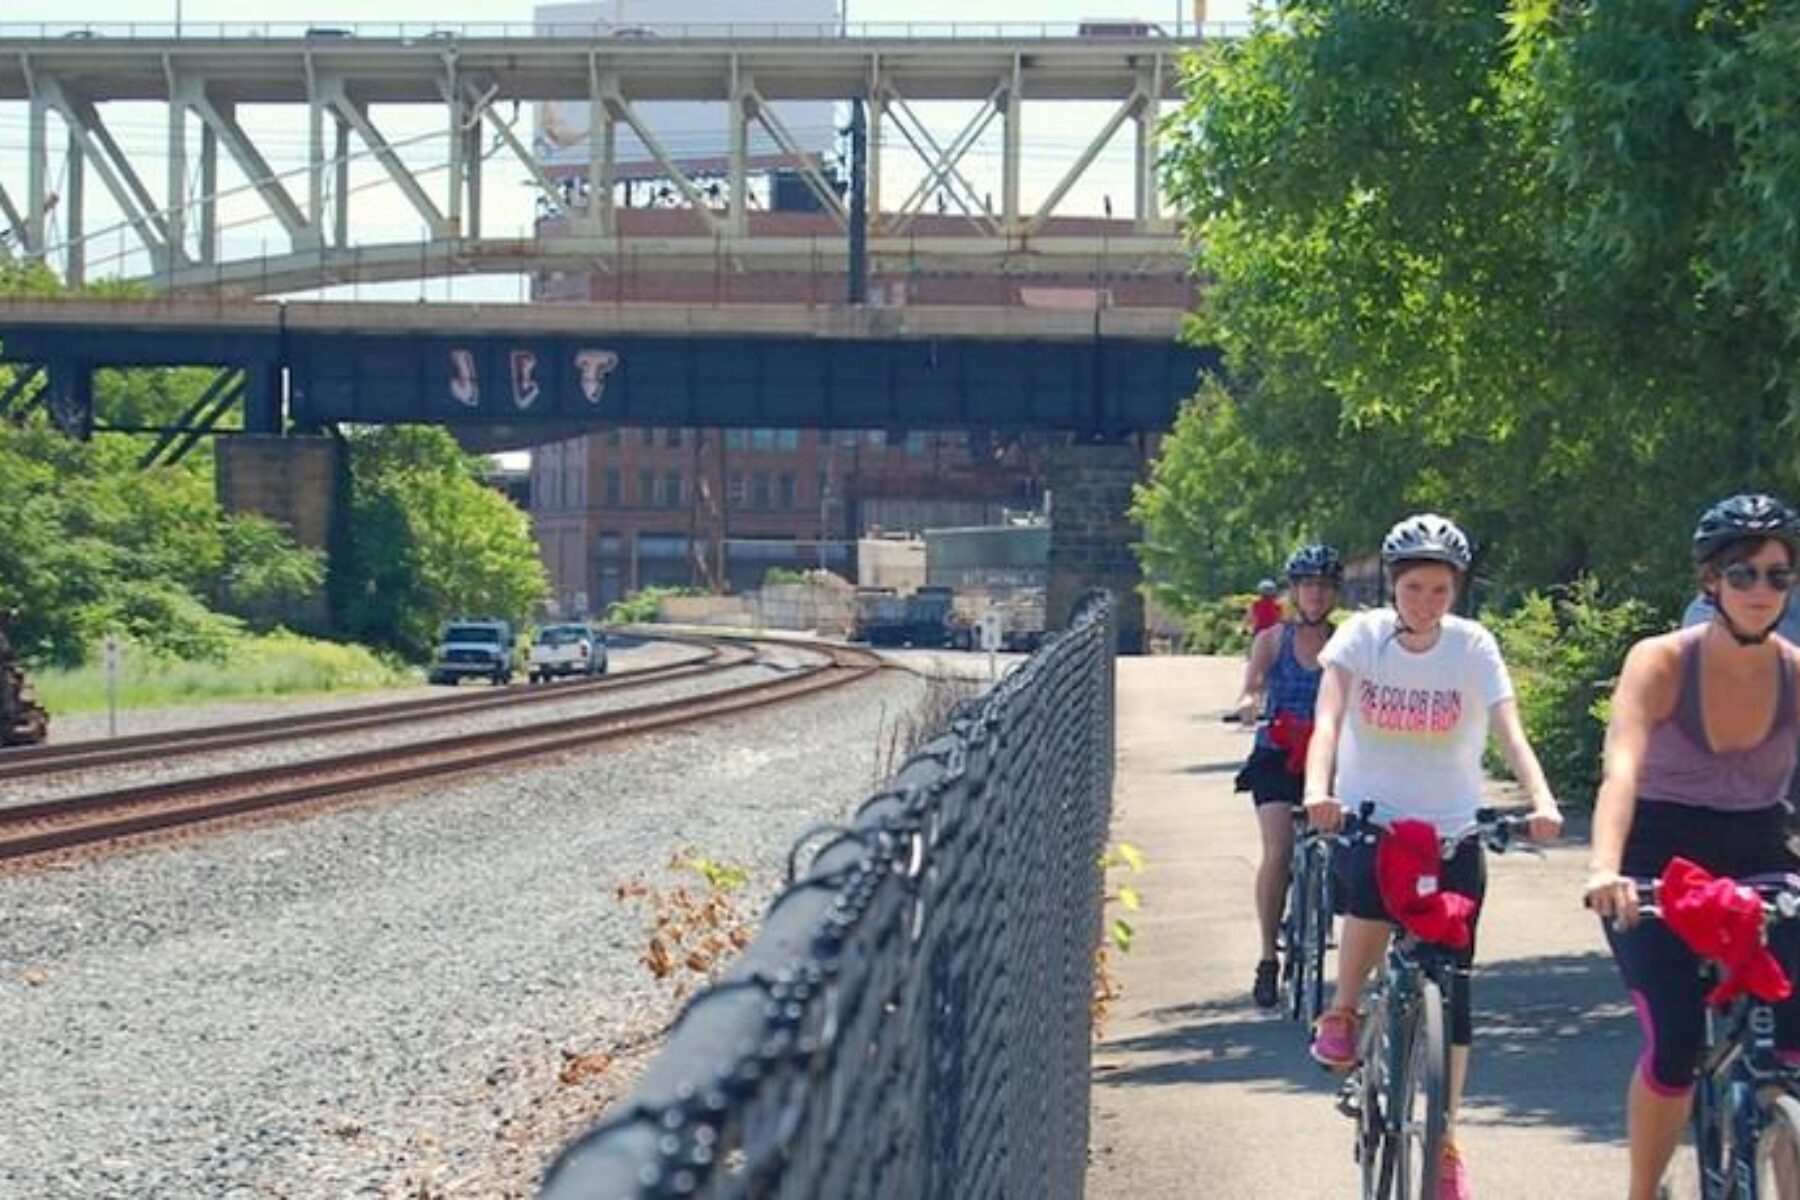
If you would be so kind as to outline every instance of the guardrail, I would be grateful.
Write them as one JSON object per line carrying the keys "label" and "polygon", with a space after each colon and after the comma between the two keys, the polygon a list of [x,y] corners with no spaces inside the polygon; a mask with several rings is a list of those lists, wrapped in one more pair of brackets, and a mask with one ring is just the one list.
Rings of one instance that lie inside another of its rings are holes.
{"label": "guardrail", "polygon": [[1169,27],[1155,22],[1125,20],[1079,24],[1069,23],[875,22],[854,24],[740,21],[701,23],[648,22],[643,24],[499,22],[335,22],[323,20],[308,22],[0,22],[0,39],[83,40],[96,39],[210,41],[256,39],[305,41],[325,45],[361,40],[414,42],[564,37],[610,41],[665,39],[674,40],[751,40],[776,38],[814,41],[931,39],[1005,41],[1065,39],[1089,42],[1200,40],[1241,37],[1250,31],[1248,22],[1210,22]]}
{"label": "guardrail", "polygon": [[609,1119],[565,1149],[547,1173],[541,1200],[688,1197],[1010,1196],[1074,1200],[1082,1194],[1088,1139],[1091,1006],[1102,913],[1102,855],[1110,816],[1114,730],[1111,605],[1095,596],[1080,606],[1070,628],[954,718],[949,732],[924,746],[772,903],[759,933],[724,979],[691,1002],[640,1084]]}

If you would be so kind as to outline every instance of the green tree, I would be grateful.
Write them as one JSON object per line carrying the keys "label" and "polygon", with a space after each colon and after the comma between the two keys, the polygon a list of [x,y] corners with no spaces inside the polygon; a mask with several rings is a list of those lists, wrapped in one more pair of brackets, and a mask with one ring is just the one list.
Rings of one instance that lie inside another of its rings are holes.
{"label": "green tree", "polygon": [[343,615],[356,636],[418,658],[428,654],[440,623],[456,615],[493,615],[520,623],[547,591],[547,581],[525,516],[503,496],[480,482],[476,465],[446,430],[410,425],[360,431],[351,436],[352,544],[340,584]]}
{"label": "green tree", "polygon": [[216,590],[218,606],[244,617],[261,628],[272,624],[272,614],[283,612],[290,601],[313,594],[326,582],[325,554],[317,549],[297,547],[283,524],[260,515],[246,513],[228,519],[223,530],[223,567]]}
{"label": "green tree", "polygon": [[1243,496],[1241,489],[1263,487],[1273,478],[1255,459],[1261,448],[1244,426],[1246,415],[1238,401],[1218,381],[1209,381],[1196,399],[1183,407],[1147,482],[1135,488],[1133,517],[1143,524],[1145,540],[1137,549],[1156,598],[1183,612],[1193,612],[1200,601],[1234,590],[1246,591],[1290,551],[1289,526],[1268,517],[1277,507],[1267,496]]}
{"label": "green tree", "polygon": [[[20,610],[15,640],[33,659],[77,663],[105,633],[123,633],[148,648],[182,657],[220,657],[228,651],[240,625],[228,614],[316,589],[323,571],[317,553],[296,549],[285,533],[256,517],[233,517],[222,513],[215,499],[211,455],[195,454],[174,465],[139,471],[142,438],[103,434],[89,442],[75,441],[53,427],[41,412],[0,426],[0,604]],[[212,373],[193,370],[98,371],[94,389],[96,411],[106,423],[159,423],[171,420],[200,395]],[[35,297],[61,294],[61,285],[41,265],[0,265],[0,297]],[[0,387],[12,381],[14,368],[0,365]]]}
{"label": "green tree", "polygon": [[1138,510],[1147,527],[1146,565],[1174,596],[1195,602],[1246,573],[1228,559],[1177,578],[1169,550],[1191,555],[1228,530],[1232,547],[1257,544],[1241,532],[1306,532],[1364,548],[1400,513],[1431,506],[1458,516],[1478,538],[1479,569],[1509,593],[1590,573],[1660,602],[1683,588],[1681,530],[1709,497],[1749,483],[1791,492],[1796,467],[1757,449],[1791,408],[1787,343],[1800,324],[1791,210],[1800,199],[1796,122],[1780,119],[1797,17],[1773,4],[1432,0],[1298,0],[1269,6],[1244,42],[1213,46],[1187,63],[1188,100],[1169,123],[1165,181],[1192,225],[1206,293],[1193,333],[1225,349],[1231,395],[1204,394],[1176,430]]}
{"label": "green tree", "polygon": [[116,438],[81,444],[40,422],[22,428],[0,425],[0,510],[10,515],[0,526],[0,605],[20,609],[19,644],[32,656],[64,663],[79,662],[88,648],[106,632],[122,632],[150,647],[186,656],[220,656],[236,627],[230,619],[209,610],[202,601],[222,560],[224,523],[208,491],[181,470],[136,472],[132,448]]}

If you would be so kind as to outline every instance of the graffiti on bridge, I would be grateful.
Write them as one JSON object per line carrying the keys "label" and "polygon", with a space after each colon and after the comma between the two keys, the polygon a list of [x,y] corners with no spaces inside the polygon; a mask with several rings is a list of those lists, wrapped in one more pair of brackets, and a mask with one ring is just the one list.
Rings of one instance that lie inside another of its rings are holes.
{"label": "graffiti on bridge", "polygon": [[[570,359],[575,371],[576,390],[590,407],[599,408],[603,401],[608,380],[620,366],[620,355],[612,351],[585,347],[576,350]],[[545,396],[548,386],[540,374],[540,359],[536,350],[514,349],[507,353],[508,377],[511,404],[520,412],[532,411]],[[452,401],[468,409],[478,409],[482,402],[482,379],[477,352],[465,347],[452,347],[447,352],[447,392]]]}

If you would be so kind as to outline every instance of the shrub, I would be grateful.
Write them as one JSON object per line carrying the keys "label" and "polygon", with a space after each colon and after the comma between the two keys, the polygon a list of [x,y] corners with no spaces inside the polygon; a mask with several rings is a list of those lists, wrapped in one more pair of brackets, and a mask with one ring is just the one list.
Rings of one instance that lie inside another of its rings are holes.
{"label": "shrub", "polygon": [[1192,654],[1241,655],[1248,649],[1249,641],[1245,623],[1249,605],[1256,598],[1251,593],[1225,596],[1199,606],[1187,614],[1184,623],[1182,652]]}
{"label": "shrub", "polygon": [[[1257,598],[1253,592],[1224,596],[1194,610],[1185,617],[1182,652],[1192,654],[1243,655],[1249,650],[1250,638],[1245,624],[1250,604]],[[1340,624],[1350,615],[1343,607],[1333,610],[1328,619],[1332,627]]]}
{"label": "shrub", "polygon": [[710,594],[705,589],[686,587],[649,587],[630,594],[609,606],[603,619],[605,624],[616,625],[651,623],[658,619],[660,601],[666,597]]}
{"label": "shrub", "polygon": [[1529,593],[1512,613],[1482,618],[1498,639],[1514,681],[1524,727],[1559,801],[1587,805],[1598,783],[1610,693],[1629,647],[1640,638],[1666,631],[1670,622],[1654,607],[1637,599],[1608,604],[1597,581],[1585,576],[1568,589]]}

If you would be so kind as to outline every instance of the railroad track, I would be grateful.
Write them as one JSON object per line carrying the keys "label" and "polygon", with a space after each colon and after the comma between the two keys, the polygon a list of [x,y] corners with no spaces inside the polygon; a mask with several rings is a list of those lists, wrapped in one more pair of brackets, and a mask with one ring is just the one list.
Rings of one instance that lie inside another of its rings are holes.
{"label": "railroad track", "polygon": [[784,677],[689,698],[555,720],[526,727],[460,735],[283,765],[60,798],[0,809],[0,860],[17,859],[250,813],[293,807],[486,768],[546,754],[579,749],[672,726],[747,712],[847,684],[880,670],[880,659],[866,651],[820,645],[828,664],[796,669]]}
{"label": "railroad track", "polygon": [[753,661],[756,653],[743,646],[673,638],[659,639],[688,642],[699,652],[693,660],[643,670],[546,685],[524,684],[476,692],[269,718],[232,724],[13,749],[0,753],[0,782],[54,773],[164,761],[171,758],[291,740],[295,737],[327,736],[384,727],[394,724],[461,716],[487,710],[570,700],[589,695],[628,691],[677,679],[716,672]]}

